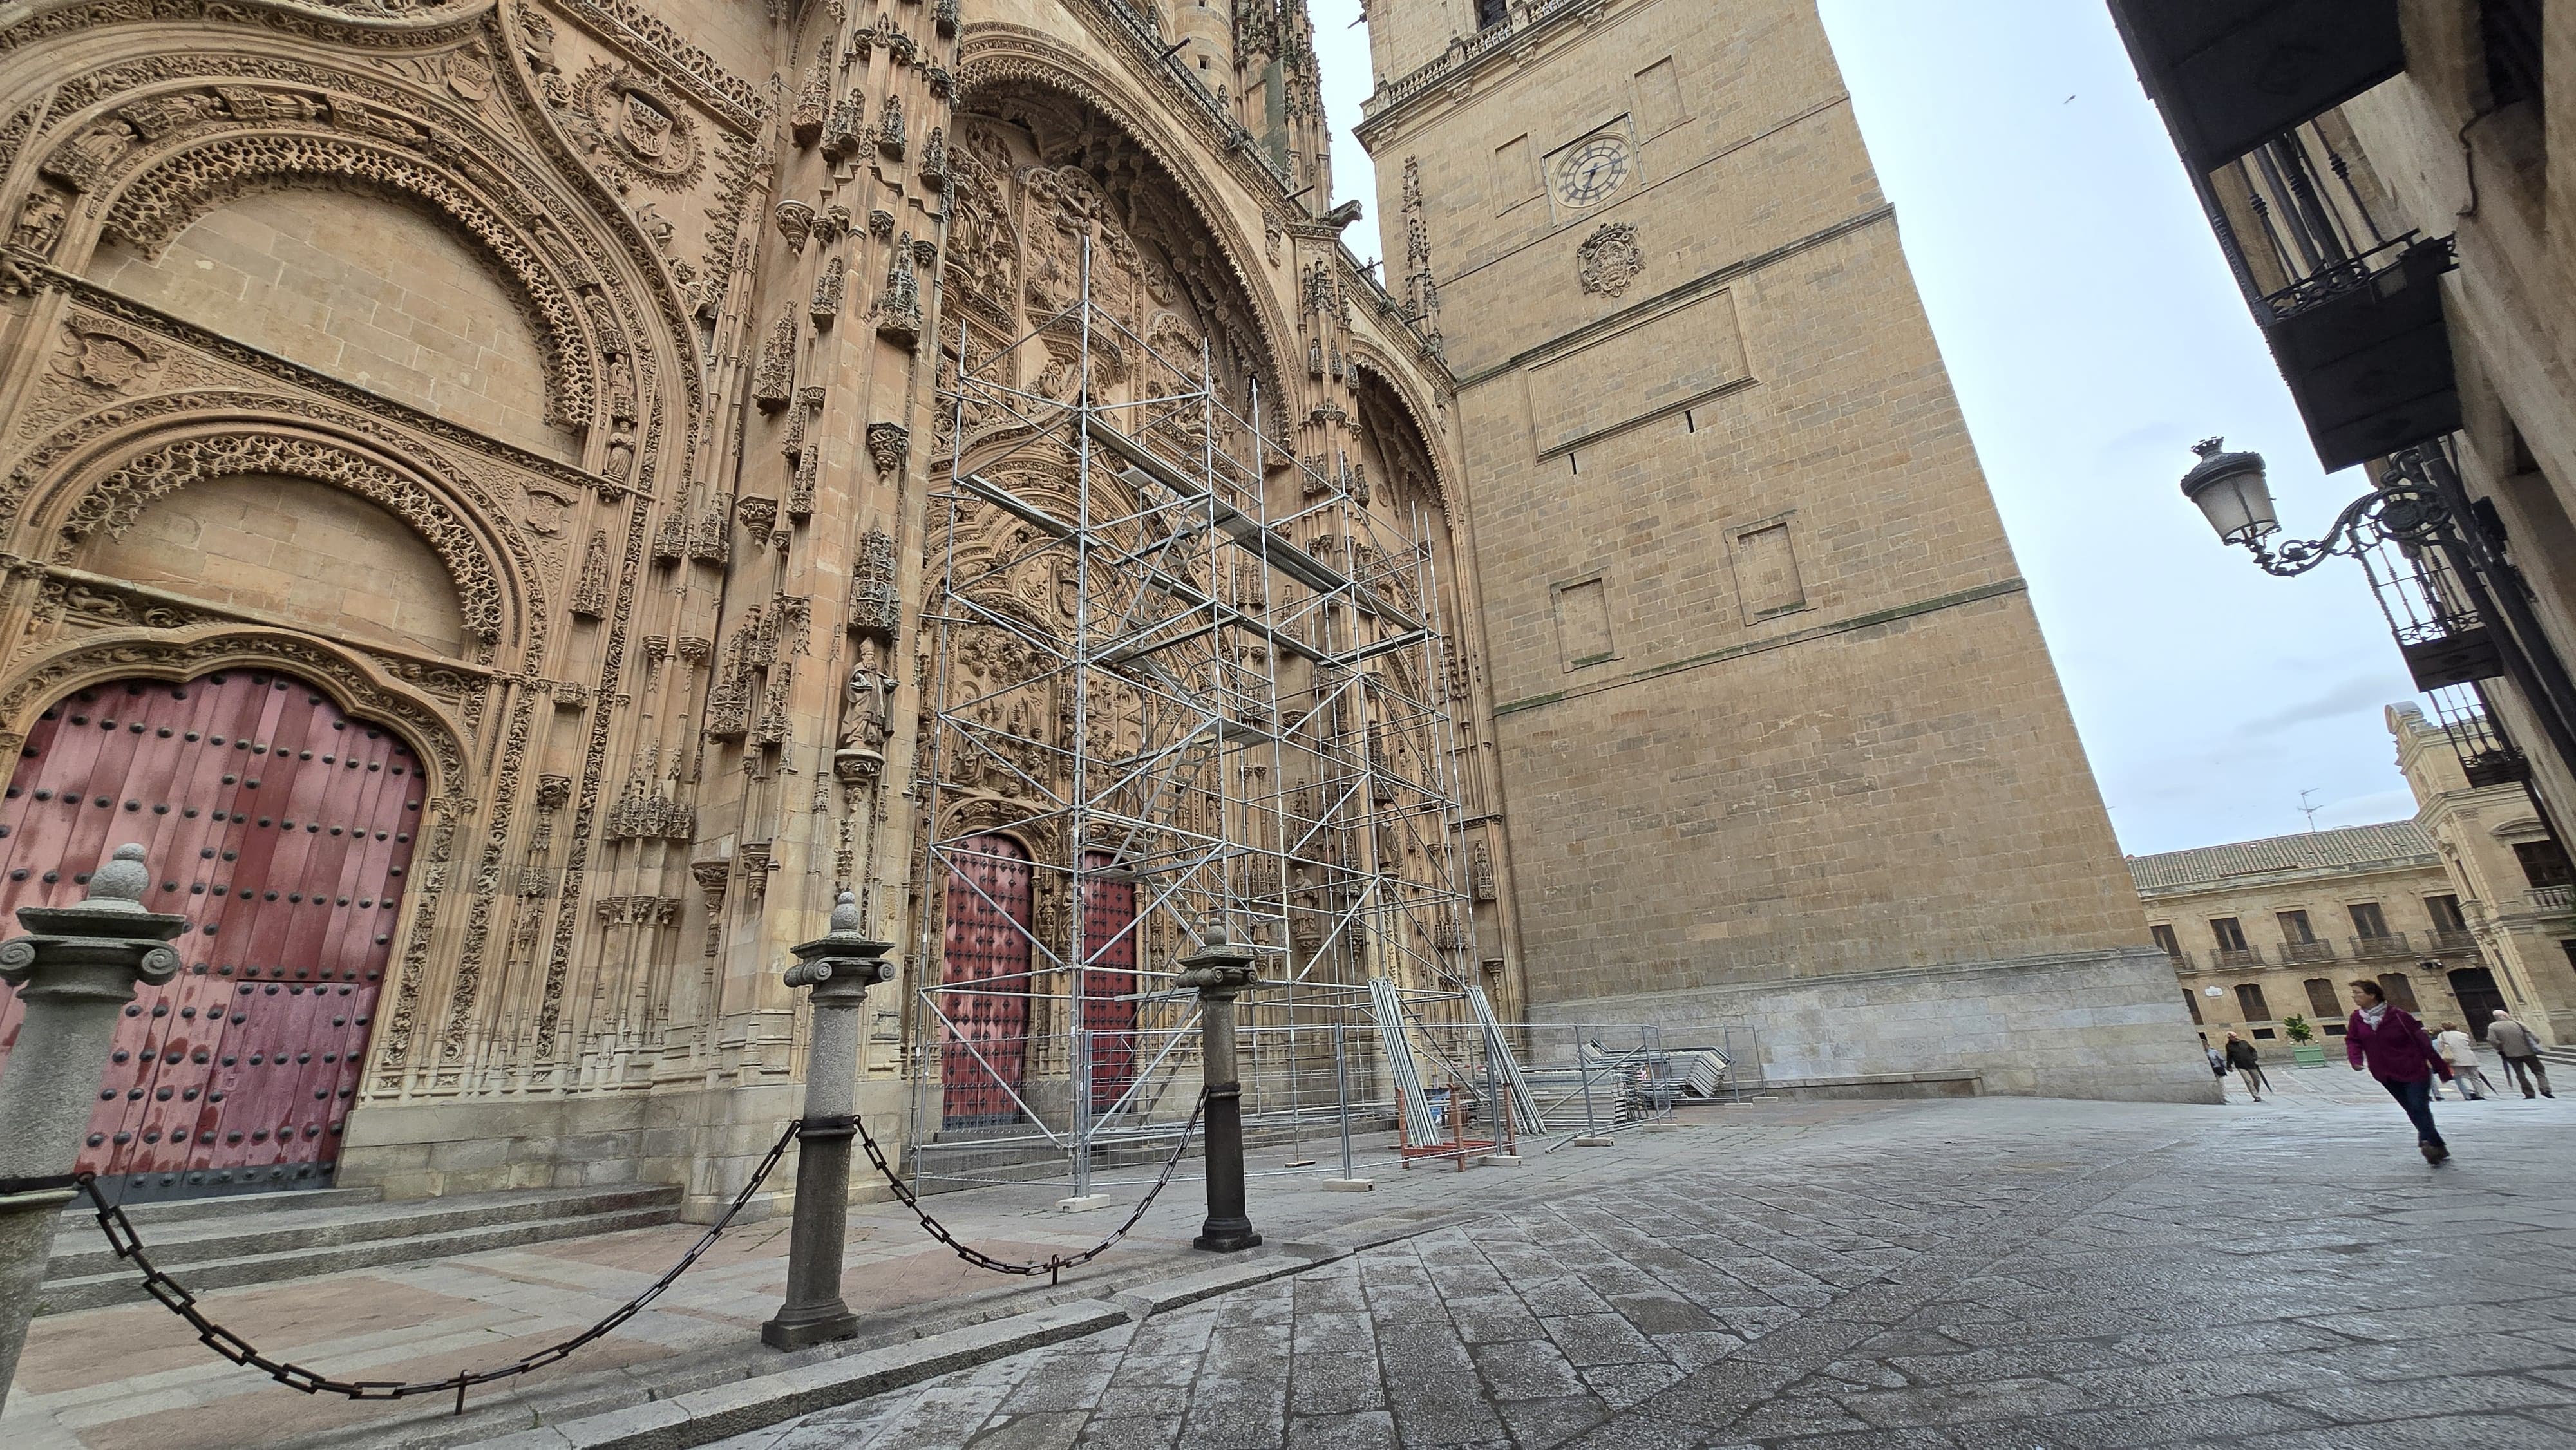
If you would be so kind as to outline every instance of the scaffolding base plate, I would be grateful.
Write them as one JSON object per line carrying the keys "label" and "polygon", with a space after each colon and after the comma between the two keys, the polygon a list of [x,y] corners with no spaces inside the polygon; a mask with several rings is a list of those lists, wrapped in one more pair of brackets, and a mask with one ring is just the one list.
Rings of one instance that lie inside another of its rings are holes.
{"label": "scaffolding base plate", "polygon": [[1375,1186],[1372,1179],[1327,1179],[1321,1181],[1321,1187],[1327,1192],[1372,1192]]}
{"label": "scaffolding base plate", "polygon": [[1116,1201],[1112,1195],[1102,1194],[1093,1194],[1059,1200],[1056,1206],[1058,1210],[1070,1213],[1084,1212],[1109,1207]]}

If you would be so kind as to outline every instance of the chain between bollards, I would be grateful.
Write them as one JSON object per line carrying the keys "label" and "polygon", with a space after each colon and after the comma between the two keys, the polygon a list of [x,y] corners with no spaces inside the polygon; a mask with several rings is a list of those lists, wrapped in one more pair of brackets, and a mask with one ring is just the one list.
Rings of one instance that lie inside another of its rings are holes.
{"label": "chain between bollards", "polygon": [[[618,1328],[658,1297],[704,1254],[750,1200],[807,1125],[791,1122],[729,1207],[674,1266],[649,1287],[580,1334],[498,1368],[465,1372],[431,1381],[337,1381],[311,1369],[263,1355],[246,1340],[202,1313],[192,1292],[152,1264],[138,1235],[120,1205],[107,1199],[90,1173],[64,1177],[57,1186],[75,1185],[90,1199],[99,1225],[119,1258],[131,1260],[142,1271],[145,1291],[197,1330],[200,1341],[224,1359],[262,1372],[285,1386],[309,1394],[334,1394],[354,1400],[391,1400],[452,1391],[456,1398],[455,1413],[463,1413],[467,1388],[526,1374],[559,1361]],[[40,1180],[18,1180],[41,1187]]]}
{"label": "chain between bollards", "polygon": [[1087,1263],[1118,1243],[1139,1223],[1176,1171],[1196,1131],[1207,1104],[1209,1094],[1203,1089],[1180,1137],[1156,1179],[1128,1219],[1093,1247],[1071,1256],[1057,1255],[1043,1261],[1014,1262],[995,1259],[960,1242],[949,1229],[921,1207],[916,1194],[902,1181],[862,1122],[852,1122],[865,1152],[898,1199],[915,1214],[924,1229],[972,1266],[1000,1273],[1025,1276],[1047,1273],[1052,1284],[1060,1282],[1060,1271]]}

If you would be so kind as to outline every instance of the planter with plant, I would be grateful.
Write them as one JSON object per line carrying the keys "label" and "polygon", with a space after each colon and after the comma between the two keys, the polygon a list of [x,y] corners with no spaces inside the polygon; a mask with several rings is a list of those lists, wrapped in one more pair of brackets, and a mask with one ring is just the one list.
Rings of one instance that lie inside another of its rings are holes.
{"label": "planter with plant", "polygon": [[2323,1046],[2317,1042],[2315,1029],[2303,1016],[2293,1015],[2282,1020],[2283,1029],[2291,1042],[2294,1062],[2301,1067],[2323,1067],[2326,1060]]}

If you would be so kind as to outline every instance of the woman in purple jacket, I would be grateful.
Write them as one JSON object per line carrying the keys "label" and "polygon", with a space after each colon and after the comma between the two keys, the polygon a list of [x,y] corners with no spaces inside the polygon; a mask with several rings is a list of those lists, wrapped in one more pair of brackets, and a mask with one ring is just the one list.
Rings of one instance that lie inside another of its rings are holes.
{"label": "woman in purple jacket", "polygon": [[2349,983],[2356,1008],[2348,1020],[2346,1040],[2348,1059],[2356,1072],[2366,1068],[2400,1104],[2418,1131],[2420,1149],[2429,1164],[2438,1164],[2451,1156],[2434,1123],[2429,1104],[2434,1073],[2449,1080],[2452,1070],[2433,1047],[2421,1024],[2405,1011],[2388,1003],[2378,982],[2358,978]]}

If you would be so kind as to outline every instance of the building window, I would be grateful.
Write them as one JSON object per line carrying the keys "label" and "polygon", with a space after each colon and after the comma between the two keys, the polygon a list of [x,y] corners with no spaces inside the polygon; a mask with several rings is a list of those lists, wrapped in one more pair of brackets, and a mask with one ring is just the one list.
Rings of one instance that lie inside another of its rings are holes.
{"label": "building window", "polygon": [[2545,71],[2542,46],[2542,0],[2480,0],[2478,16],[2491,101],[2496,109],[2522,101],[2543,102]]}
{"label": "building window", "polygon": [[2350,904],[2348,910],[2357,936],[2364,939],[2386,938],[2389,934],[2380,905],[2376,901]]}
{"label": "building window", "polygon": [[2285,910],[2276,914],[2286,945],[2305,945],[2315,943],[2315,938],[2308,914],[2303,910]]}
{"label": "building window", "polygon": [[2344,1016],[2345,1012],[2333,981],[2326,978],[2312,978],[2304,980],[2303,985],[2311,1011],[2321,1020],[2331,1020]]}
{"label": "building window", "polygon": [[2184,956],[2170,924],[2155,924],[2150,927],[2151,935],[2157,946],[2171,958],[2179,960]]}
{"label": "building window", "polygon": [[2204,1021],[2195,993],[2186,990],[2182,995],[2192,1023],[2196,1026],[2203,1025]]}
{"label": "building window", "polygon": [[2553,839],[2515,844],[2513,848],[2525,874],[2529,886],[2536,888],[2570,884],[2576,877],[2560,844]]}
{"label": "building window", "polygon": [[2245,983],[2236,985],[2235,991],[2243,1018],[2248,1022],[2269,1020],[2272,1015],[2259,984]]}
{"label": "building window", "polygon": [[2242,952],[2248,949],[2238,919],[2230,917],[2211,920],[2211,928],[2218,948],[2222,951]]}
{"label": "building window", "polygon": [[2256,1040],[2275,1040],[2279,1036],[2275,1029],[2266,1027],[2251,1028],[2251,1036]]}
{"label": "building window", "polygon": [[2571,969],[2576,969],[2576,940],[2563,940],[2558,943],[2562,949],[2562,953],[2567,956]]}
{"label": "building window", "polygon": [[1507,19],[1507,0],[1477,0],[1477,17],[1480,30],[1503,24]]}
{"label": "building window", "polygon": [[2389,1003],[2412,1014],[2420,1011],[2419,1004],[2408,977],[2402,973],[2386,973],[2376,978]]}
{"label": "building window", "polygon": [[2434,927],[2440,932],[2466,932],[2467,926],[2458,898],[2451,894],[2439,894],[2426,897],[2426,905]]}

